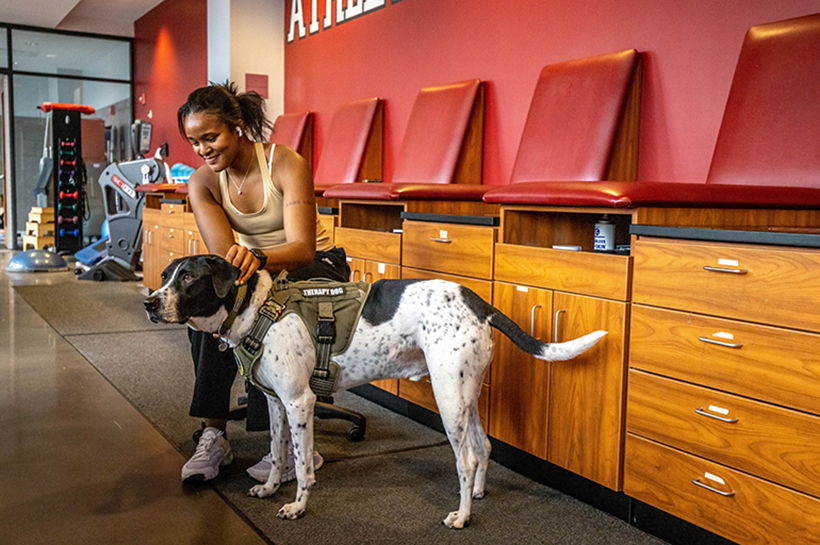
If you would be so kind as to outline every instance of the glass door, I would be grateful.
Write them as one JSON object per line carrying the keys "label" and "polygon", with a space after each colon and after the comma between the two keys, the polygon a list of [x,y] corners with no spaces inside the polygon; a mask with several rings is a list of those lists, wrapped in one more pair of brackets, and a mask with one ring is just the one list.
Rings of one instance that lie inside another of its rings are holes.
{"label": "glass door", "polygon": [[13,248],[14,244],[10,233],[14,233],[14,230],[9,227],[9,201],[8,196],[11,194],[9,190],[11,183],[8,165],[10,164],[9,157],[10,151],[7,145],[7,135],[11,133],[8,126],[9,120],[8,111],[8,99],[7,76],[4,74],[0,74],[0,247]]}

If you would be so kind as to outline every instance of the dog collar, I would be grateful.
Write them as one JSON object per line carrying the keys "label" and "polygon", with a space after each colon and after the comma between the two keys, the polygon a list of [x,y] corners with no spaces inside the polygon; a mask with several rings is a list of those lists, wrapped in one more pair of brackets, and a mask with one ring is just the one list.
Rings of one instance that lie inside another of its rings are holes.
{"label": "dog collar", "polygon": [[[239,313],[239,311],[244,302],[247,290],[247,284],[241,284],[238,289],[233,307],[225,320],[220,327],[218,332],[221,338],[225,336],[232,326]],[[224,341],[222,341],[219,346],[219,351],[224,351],[228,348],[228,344]]]}

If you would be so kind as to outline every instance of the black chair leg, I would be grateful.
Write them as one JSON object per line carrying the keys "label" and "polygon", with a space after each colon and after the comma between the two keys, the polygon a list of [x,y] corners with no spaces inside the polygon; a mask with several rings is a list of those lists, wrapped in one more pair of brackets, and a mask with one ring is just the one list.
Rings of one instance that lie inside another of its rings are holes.
{"label": "black chair leg", "polygon": [[341,407],[337,407],[332,404],[332,398],[330,398],[330,402],[317,400],[314,410],[314,416],[321,419],[342,419],[350,422],[354,425],[347,431],[347,436],[350,441],[357,442],[363,440],[366,430],[366,417],[360,413],[347,409]]}
{"label": "black chair leg", "polygon": [[[314,411],[314,416],[321,419],[338,419],[345,420],[353,424],[347,433],[348,439],[353,442],[358,442],[363,440],[366,430],[366,417],[360,413],[344,408],[333,405],[333,397],[317,399]],[[239,405],[230,409],[229,420],[244,420],[247,416],[247,396],[243,396],[238,399]],[[202,434],[202,428],[193,434],[193,439],[196,444]]]}

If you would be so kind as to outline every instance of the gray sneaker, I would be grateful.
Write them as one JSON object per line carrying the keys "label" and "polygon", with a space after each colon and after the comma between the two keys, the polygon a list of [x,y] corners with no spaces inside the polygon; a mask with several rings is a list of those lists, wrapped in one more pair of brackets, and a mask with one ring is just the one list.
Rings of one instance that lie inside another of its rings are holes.
{"label": "gray sneaker", "polygon": [[219,472],[219,467],[229,465],[233,460],[232,451],[223,431],[208,426],[203,432],[194,454],[183,467],[181,473],[182,481],[188,483],[204,482],[215,478]]}
{"label": "gray sneaker", "polygon": [[[272,458],[269,452],[262,460],[253,466],[247,469],[247,473],[256,480],[260,482],[266,482],[272,468]],[[288,451],[288,462],[284,469],[280,482],[283,483],[296,479],[296,476],[294,459],[292,450]],[[314,472],[323,466],[323,457],[314,449],[313,454]]]}

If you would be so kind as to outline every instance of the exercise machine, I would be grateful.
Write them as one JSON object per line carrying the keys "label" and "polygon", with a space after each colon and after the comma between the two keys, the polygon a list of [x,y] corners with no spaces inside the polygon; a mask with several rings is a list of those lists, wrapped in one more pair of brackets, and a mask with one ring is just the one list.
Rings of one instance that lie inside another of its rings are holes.
{"label": "exercise machine", "polygon": [[47,206],[48,194],[47,188],[51,184],[55,215],[54,249],[60,254],[72,254],[83,247],[83,224],[86,198],[84,186],[86,178],[86,171],[82,156],[82,143],[81,114],[94,114],[95,108],[85,105],[44,102],[38,108],[47,113],[43,156],[40,162],[40,171],[34,197],[40,206]]}
{"label": "exercise machine", "polygon": [[98,180],[102,193],[109,236],[77,253],[79,279],[85,280],[108,281],[139,280],[138,276],[134,274],[141,255],[142,241],[142,212],[145,194],[135,190],[139,185],[164,182],[168,176],[167,165],[160,158],[149,158],[111,164],[105,169]]}

